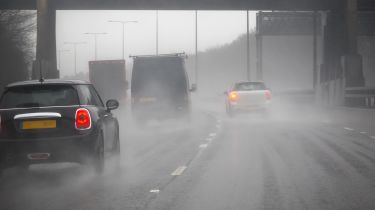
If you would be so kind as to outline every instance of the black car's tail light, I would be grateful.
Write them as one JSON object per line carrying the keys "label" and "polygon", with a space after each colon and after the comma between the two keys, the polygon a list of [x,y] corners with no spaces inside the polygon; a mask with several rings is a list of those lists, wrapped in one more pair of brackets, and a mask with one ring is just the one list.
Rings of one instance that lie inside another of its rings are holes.
{"label": "black car's tail light", "polygon": [[1,114],[0,116],[0,134],[2,130],[2,125]]}
{"label": "black car's tail light", "polygon": [[89,110],[88,110],[84,108],[80,108],[78,109],[77,109],[75,117],[75,125],[76,129],[80,130],[84,130],[92,128],[91,127],[91,118]]}

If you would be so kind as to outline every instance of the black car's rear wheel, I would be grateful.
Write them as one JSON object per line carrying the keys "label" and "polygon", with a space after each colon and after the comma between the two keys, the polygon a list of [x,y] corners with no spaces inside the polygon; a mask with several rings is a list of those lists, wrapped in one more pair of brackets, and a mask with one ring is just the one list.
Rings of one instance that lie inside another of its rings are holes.
{"label": "black car's rear wheel", "polygon": [[120,156],[121,152],[120,141],[119,134],[117,134],[116,139],[116,141],[114,151],[114,155],[119,156]]}
{"label": "black car's rear wheel", "polygon": [[115,170],[119,170],[121,166],[121,147],[120,143],[119,130],[117,130],[117,133],[115,137],[115,144],[113,150],[114,164]]}
{"label": "black car's rear wheel", "polygon": [[93,163],[94,168],[96,173],[100,174],[103,173],[104,169],[105,162],[104,153],[104,142],[103,135],[101,132],[98,136],[98,143],[96,148],[95,151]]}

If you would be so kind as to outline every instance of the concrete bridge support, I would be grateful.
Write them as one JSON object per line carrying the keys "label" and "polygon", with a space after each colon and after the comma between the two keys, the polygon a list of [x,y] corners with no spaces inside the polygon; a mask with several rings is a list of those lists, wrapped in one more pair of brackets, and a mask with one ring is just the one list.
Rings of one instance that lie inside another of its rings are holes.
{"label": "concrete bridge support", "polygon": [[56,55],[56,10],[54,4],[54,0],[37,0],[37,39],[36,60],[33,65],[32,75],[32,79],[40,79],[40,69],[42,72],[43,78],[59,78],[59,72],[57,68]]}
{"label": "concrete bridge support", "polygon": [[324,30],[324,41],[323,64],[320,70],[320,86],[318,91],[319,97],[325,103],[331,105],[343,105],[344,101],[344,95],[345,87],[361,87],[365,85],[362,67],[362,59],[358,52],[357,41],[357,28],[358,24],[357,13],[357,0],[345,0],[341,6],[341,8],[329,12]]}

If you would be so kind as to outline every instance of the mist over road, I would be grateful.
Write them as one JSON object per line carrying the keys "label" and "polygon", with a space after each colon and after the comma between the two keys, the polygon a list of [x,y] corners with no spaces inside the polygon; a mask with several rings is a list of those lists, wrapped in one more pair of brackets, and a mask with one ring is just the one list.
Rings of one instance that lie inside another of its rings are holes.
{"label": "mist over road", "polygon": [[267,115],[252,113],[229,118],[225,115],[223,102],[219,99],[203,101],[195,99],[193,119],[190,124],[170,120],[165,122],[151,121],[142,126],[133,125],[128,110],[123,108],[115,113],[121,124],[121,142],[122,162],[120,171],[108,165],[105,175],[97,176],[88,169],[74,164],[42,165],[32,166],[29,171],[18,169],[7,170],[4,177],[0,180],[0,209],[176,209],[188,210],[203,209],[375,209],[375,132],[359,123],[346,126],[346,122],[310,105],[293,102],[284,102],[275,98],[271,112]]}

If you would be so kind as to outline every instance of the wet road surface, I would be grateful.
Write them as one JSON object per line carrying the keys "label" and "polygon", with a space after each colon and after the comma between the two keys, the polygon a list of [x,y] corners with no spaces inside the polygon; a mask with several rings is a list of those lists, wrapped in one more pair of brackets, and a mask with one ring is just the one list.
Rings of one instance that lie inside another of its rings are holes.
{"label": "wet road surface", "polygon": [[228,119],[222,111],[205,107],[195,110],[192,123],[188,124],[171,121],[162,123],[150,122],[145,126],[138,127],[130,123],[126,112],[120,112],[121,129],[122,163],[121,170],[115,170],[110,163],[104,175],[97,177],[87,168],[72,164],[32,166],[29,171],[14,169],[7,170],[0,182],[0,210],[25,209],[180,209],[184,210],[259,209],[375,209],[375,146],[374,131],[354,129],[312,114],[300,115],[304,110],[296,111],[288,106],[281,114],[276,111],[268,116],[249,114]]}

